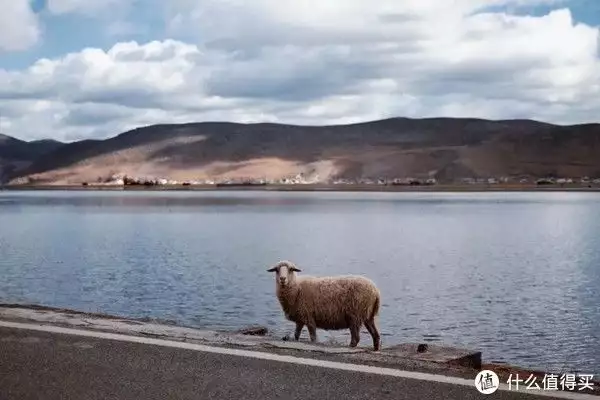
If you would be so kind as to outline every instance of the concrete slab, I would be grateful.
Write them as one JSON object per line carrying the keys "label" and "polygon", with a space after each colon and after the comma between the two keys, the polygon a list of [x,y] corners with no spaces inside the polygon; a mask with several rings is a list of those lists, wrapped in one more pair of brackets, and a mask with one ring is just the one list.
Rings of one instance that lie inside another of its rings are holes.
{"label": "concrete slab", "polygon": [[422,350],[423,345],[412,343],[394,345],[381,351],[394,356],[404,358],[409,358],[417,360],[434,362],[460,366],[477,369],[481,369],[482,361],[482,353],[479,351],[474,351],[454,347],[434,345],[435,344],[427,344],[426,349]]}
{"label": "concrete slab", "polygon": [[481,365],[481,352],[429,344],[426,351],[418,352],[419,344],[408,343],[385,348],[375,353],[369,346],[353,348],[347,346],[333,345],[322,343],[309,343],[306,339],[298,341],[281,339],[272,336],[248,335],[242,331],[230,332],[197,329],[153,322],[131,319],[52,308],[8,305],[4,306],[0,305],[0,319],[32,322],[126,334],[147,336],[215,345],[231,345],[245,347],[288,350],[325,355],[339,355],[358,362],[385,361],[392,364],[396,361],[400,363],[407,360],[479,369]]}
{"label": "concrete slab", "polygon": [[310,351],[331,354],[349,354],[364,353],[368,349],[344,347],[334,347],[323,344],[315,344],[298,341],[279,341],[269,340],[262,343],[269,347],[273,347],[283,349],[290,349],[304,351]]}
{"label": "concrete slab", "polygon": [[[37,306],[0,304],[0,319],[4,322],[17,322],[55,327],[77,328],[92,331],[100,331],[135,336],[148,336],[171,341],[179,341],[233,349],[245,349],[273,354],[293,356],[303,359],[349,363],[365,367],[381,367],[407,371],[430,373],[467,379],[474,379],[476,374],[483,368],[495,371],[502,381],[506,381],[510,374],[517,373],[521,376],[528,376],[529,371],[512,366],[481,365],[482,352],[431,344],[405,343],[388,347],[384,346],[380,352],[374,352],[368,342],[357,348],[350,348],[346,345],[333,345],[322,342],[314,344],[303,338],[297,342],[271,336],[243,335],[243,331],[229,332],[197,329],[177,326],[168,322],[144,319],[133,319]],[[0,338],[2,342],[13,340],[12,335]],[[595,387],[600,386],[600,382],[594,382]],[[593,391],[593,394],[600,395],[600,391]],[[536,372],[540,377],[543,372]]]}

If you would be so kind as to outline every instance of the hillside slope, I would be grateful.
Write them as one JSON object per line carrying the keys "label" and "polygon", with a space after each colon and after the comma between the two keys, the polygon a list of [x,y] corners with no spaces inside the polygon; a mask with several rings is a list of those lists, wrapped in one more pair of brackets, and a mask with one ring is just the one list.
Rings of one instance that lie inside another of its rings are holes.
{"label": "hillside slope", "polygon": [[560,126],[525,120],[494,121],[477,119],[440,118],[424,119],[394,118],[357,124],[332,126],[304,126],[273,124],[199,123],[142,127],[105,140],[87,140],[58,146],[52,151],[37,155],[30,165],[12,174],[11,178],[29,176],[34,182],[62,184],[97,181],[118,173],[136,176],[162,177],[178,180],[239,178],[243,177],[275,179],[300,173],[315,176],[322,180],[334,177],[370,178],[435,177],[441,181],[452,181],[468,177],[532,176],[600,177],[600,124]]}
{"label": "hillside slope", "polygon": [[45,140],[28,142],[16,139],[0,133],[0,183],[6,181],[9,177],[19,173],[23,169],[29,167],[33,161],[46,154],[55,150],[64,144],[53,140]]}

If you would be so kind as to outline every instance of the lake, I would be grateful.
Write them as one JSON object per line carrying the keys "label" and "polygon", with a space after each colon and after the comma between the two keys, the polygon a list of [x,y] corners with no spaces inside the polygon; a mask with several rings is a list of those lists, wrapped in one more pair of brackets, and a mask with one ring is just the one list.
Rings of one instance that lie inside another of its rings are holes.
{"label": "lake", "polygon": [[[282,258],[295,262],[307,274],[365,274],[374,280],[383,293],[380,323],[384,346],[409,341],[441,343],[483,350],[484,360],[557,371],[600,374],[600,193],[392,193],[215,191],[195,192],[0,191],[0,302],[32,303],[135,317],[160,318],[188,326],[216,329],[233,329],[260,323],[280,335],[293,332],[293,324],[285,321],[274,293],[274,276],[265,270]],[[348,334],[318,331],[320,341],[334,340],[347,345]],[[360,346],[371,346],[370,338],[363,329]]]}

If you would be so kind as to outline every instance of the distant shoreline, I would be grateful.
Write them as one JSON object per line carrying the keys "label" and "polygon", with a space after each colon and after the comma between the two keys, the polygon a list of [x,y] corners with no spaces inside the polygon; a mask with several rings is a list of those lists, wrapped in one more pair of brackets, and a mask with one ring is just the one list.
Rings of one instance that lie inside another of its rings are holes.
{"label": "distant shoreline", "polygon": [[318,184],[276,185],[237,185],[227,186],[205,185],[156,185],[152,186],[136,185],[126,186],[94,185],[20,185],[0,186],[0,190],[13,191],[138,191],[142,192],[153,191],[248,191],[307,192],[600,192],[600,185],[564,184],[543,185],[529,184],[446,184],[424,185],[373,185],[333,184]]}

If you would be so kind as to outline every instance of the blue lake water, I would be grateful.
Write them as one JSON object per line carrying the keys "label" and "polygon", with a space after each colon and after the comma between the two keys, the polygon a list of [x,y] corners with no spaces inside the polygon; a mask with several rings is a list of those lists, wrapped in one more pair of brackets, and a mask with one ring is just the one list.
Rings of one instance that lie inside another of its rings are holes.
{"label": "blue lake water", "polygon": [[[600,193],[322,193],[248,192],[24,192],[0,191],[0,302],[33,303],[138,317],[160,318],[195,327],[234,329],[250,324],[264,324],[279,335],[293,331],[293,325],[285,321],[275,297],[273,275],[266,272],[267,267],[281,259],[293,260],[307,274],[317,275],[354,273],[367,275],[377,283],[383,294],[380,322],[384,346],[409,341],[428,341],[482,349],[484,359],[558,371],[600,374]],[[349,338],[343,332],[318,332],[321,341],[335,340],[346,345]],[[361,345],[370,347],[370,338],[364,331]]]}

